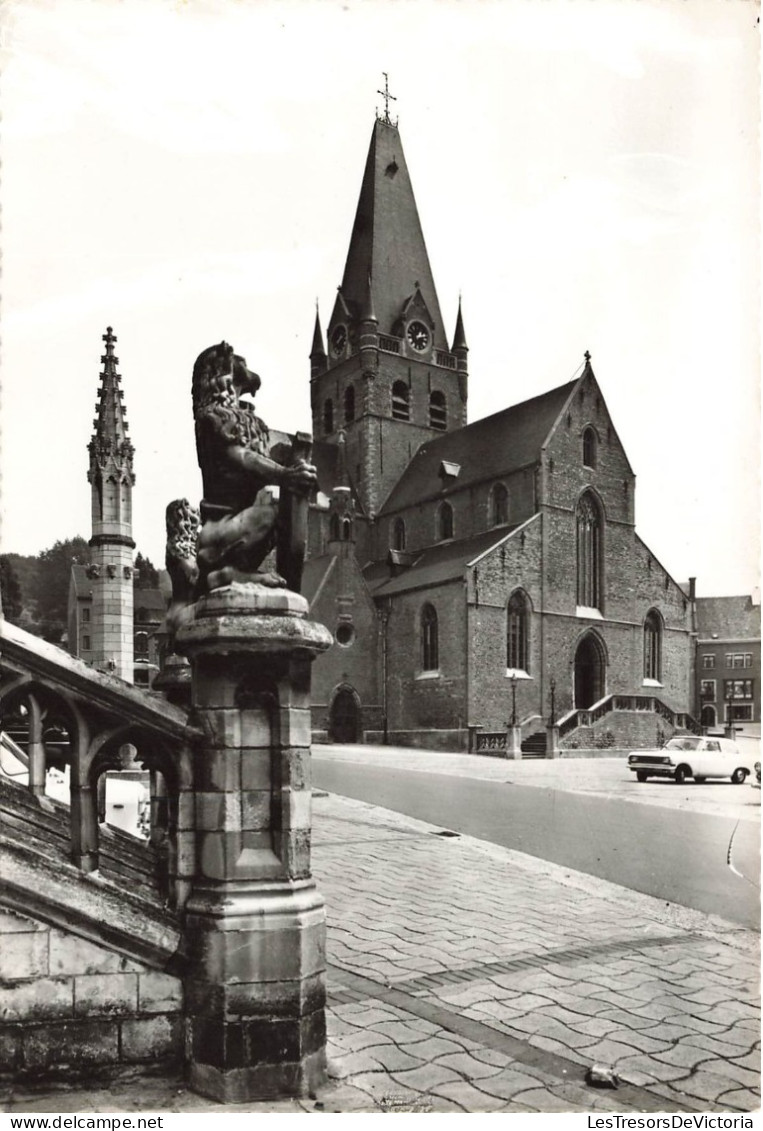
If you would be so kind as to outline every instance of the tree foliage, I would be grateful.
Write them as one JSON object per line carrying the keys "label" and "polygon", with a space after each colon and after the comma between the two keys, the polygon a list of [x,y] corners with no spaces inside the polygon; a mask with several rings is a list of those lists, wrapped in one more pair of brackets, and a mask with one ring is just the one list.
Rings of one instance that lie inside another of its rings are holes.
{"label": "tree foliage", "polygon": [[91,551],[87,541],[78,535],[73,538],[59,541],[38,555],[38,566],[34,596],[37,607],[37,616],[42,637],[53,643],[60,644],[66,628],[68,596],[72,564],[87,565],[91,559]]}
{"label": "tree foliage", "polygon": [[147,556],[143,556],[140,551],[135,556],[133,578],[134,588],[138,590],[153,589],[159,586],[159,572]]}
{"label": "tree foliage", "polygon": [[6,619],[13,624],[19,624],[23,607],[21,588],[14,566],[8,555],[0,555],[0,593],[2,597],[2,612]]}

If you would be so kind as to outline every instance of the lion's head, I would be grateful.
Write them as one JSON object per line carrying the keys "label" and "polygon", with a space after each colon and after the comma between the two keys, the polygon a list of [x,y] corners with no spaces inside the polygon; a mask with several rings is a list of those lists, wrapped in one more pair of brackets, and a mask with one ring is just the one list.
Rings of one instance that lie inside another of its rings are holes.
{"label": "lion's head", "polygon": [[244,358],[235,354],[233,347],[223,341],[218,345],[207,348],[198,357],[193,367],[192,390],[194,415],[197,415],[211,405],[226,405],[235,408],[241,395],[245,393],[253,394],[259,389],[261,382],[259,376],[248,369]]}

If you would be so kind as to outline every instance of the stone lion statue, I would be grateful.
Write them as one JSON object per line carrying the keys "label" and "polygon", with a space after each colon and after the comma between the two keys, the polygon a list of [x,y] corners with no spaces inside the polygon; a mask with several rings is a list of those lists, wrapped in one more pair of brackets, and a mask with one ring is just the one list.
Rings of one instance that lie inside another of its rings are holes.
{"label": "stone lion statue", "polygon": [[186,498],[171,501],[166,509],[166,530],[167,538],[165,563],[172,585],[172,597],[166,618],[166,625],[171,645],[170,651],[174,650],[174,635],[185,618],[185,612],[195,601],[199,571],[196,559],[198,534],[200,525],[199,512]]}
{"label": "stone lion statue", "polygon": [[[294,508],[292,499],[306,500],[317,488],[316,470],[305,457],[310,448],[282,445],[271,453],[267,426],[255,414],[252,401],[240,399],[247,394],[252,398],[262,383],[230,345],[224,342],[203,351],[194,364],[192,390],[198,460],[202,475],[204,497],[201,503],[197,554],[199,594],[234,581],[254,581],[276,587],[287,583],[281,573],[260,568],[274,545],[294,547],[294,537],[280,529],[285,523],[306,522],[306,508]],[[301,570],[295,568],[292,554],[277,559],[277,567],[292,575],[291,586]],[[262,489],[276,485],[281,489],[279,504]]]}

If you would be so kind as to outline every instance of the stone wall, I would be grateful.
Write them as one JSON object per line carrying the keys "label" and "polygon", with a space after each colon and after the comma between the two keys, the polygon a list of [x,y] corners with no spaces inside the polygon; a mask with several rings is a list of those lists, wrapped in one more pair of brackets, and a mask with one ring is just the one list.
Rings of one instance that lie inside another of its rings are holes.
{"label": "stone wall", "polygon": [[144,1071],[162,1071],[183,1063],[182,984],[178,978],[153,969],[67,931],[53,928],[38,920],[9,911],[0,911],[0,1074],[13,1072],[17,1079],[63,1076],[110,1074],[120,1068],[142,1066]]}

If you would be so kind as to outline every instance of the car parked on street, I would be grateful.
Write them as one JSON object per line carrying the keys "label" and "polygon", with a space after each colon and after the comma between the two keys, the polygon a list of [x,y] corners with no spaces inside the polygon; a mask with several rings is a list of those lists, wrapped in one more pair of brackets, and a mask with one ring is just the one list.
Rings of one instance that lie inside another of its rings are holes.
{"label": "car parked on street", "polygon": [[754,763],[753,770],[753,776],[751,782],[753,788],[761,789],[761,764],[759,760]]}
{"label": "car parked on street", "polygon": [[650,777],[672,778],[679,785],[691,777],[699,784],[710,778],[729,778],[735,784],[742,784],[753,770],[750,762],[741,752],[735,742],[725,738],[709,736],[682,735],[671,738],[662,749],[635,751],[628,756],[628,768],[635,773],[638,781],[643,783]]}

